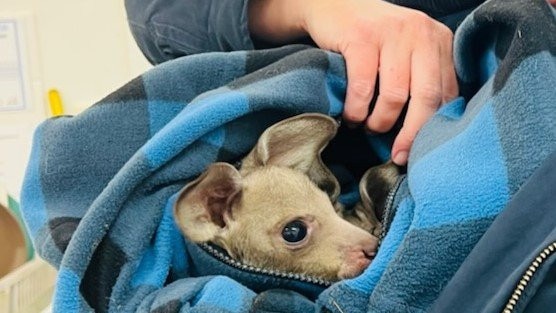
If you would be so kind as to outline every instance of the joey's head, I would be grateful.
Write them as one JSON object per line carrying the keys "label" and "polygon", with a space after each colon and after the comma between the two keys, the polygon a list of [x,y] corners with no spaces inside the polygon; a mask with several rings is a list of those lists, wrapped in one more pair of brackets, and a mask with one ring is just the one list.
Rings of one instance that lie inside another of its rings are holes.
{"label": "joey's head", "polygon": [[369,265],[376,252],[378,241],[376,237],[344,220],[335,212],[328,196],[303,174],[292,169],[270,166],[255,171],[243,178],[235,168],[225,163],[216,163],[193,185],[184,190],[176,205],[176,217],[182,231],[188,239],[194,242],[210,242],[224,248],[232,258],[255,267],[309,275],[332,281],[357,276]]}
{"label": "joey's head", "polygon": [[231,257],[246,264],[261,268],[308,275],[332,281],[357,276],[369,265],[376,252],[378,241],[376,237],[344,220],[336,213],[332,204],[339,193],[339,185],[335,178],[323,164],[319,154],[336,132],[336,122],[328,117],[315,114],[304,114],[276,124],[263,133],[257,145],[243,161],[242,167],[239,171],[227,163],[215,163],[196,180],[187,185],[181,193],[175,207],[175,217],[184,235],[191,241],[199,243],[210,242],[226,250]]}

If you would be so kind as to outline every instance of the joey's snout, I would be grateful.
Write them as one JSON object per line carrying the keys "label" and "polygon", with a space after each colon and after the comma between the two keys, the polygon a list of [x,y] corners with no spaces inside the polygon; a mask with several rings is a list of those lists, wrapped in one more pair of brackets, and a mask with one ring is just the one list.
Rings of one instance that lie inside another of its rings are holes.
{"label": "joey's snout", "polygon": [[375,236],[370,236],[370,237],[366,239],[365,243],[363,243],[361,247],[362,251],[362,252],[367,258],[372,259],[375,257],[378,247],[378,240]]}
{"label": "joey's snout", "polygon": [[343,251],[344,257],[344,262],[338,274],[338,278],[341,279],[352,278],[359,275],[370,265],[376,254],[378,246],[378,239],[368,233],[364,233],[364,235],[356,241],[344,247]]}

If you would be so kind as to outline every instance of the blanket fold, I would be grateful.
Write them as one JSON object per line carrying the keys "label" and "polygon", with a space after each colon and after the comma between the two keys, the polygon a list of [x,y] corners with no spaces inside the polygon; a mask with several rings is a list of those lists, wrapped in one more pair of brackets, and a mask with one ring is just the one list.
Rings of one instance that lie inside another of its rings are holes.
{"label": "blanket fold", "polygon": [[[523,184],[556,148],[556,88],[556,37],[550,35],[556,28],[554,12],[545,1],[501,1],[491,0],[480,6],[461,25],[455,37],[455,65],[465,98],[459,98],[443,106],[418,134],[411,152],[406,181],[398,192],[396,215],[376,258],[366,272],[358,278],[341,282],[327,290],[319,299],[320,305],[334,312],[426,312],[481,237]],[[491,308],[495,313],[500,308]]]}
{"label": "blanket fold", "polygon": [[[543,1],[489,0],[472,13],[456,32],[455,61],[464,96],[442,107],[417,136],[411,153],[407,176],[395,195],[395,216],[373,264],[359,277],[337,283],[323,292],[321,286],[297,282],[280,282],[260,294],[228,276],[199,276],[203,252],[191,253],[173,220],[172,211],[176,193],[214,161],[236,162],[250,150],[263,130],[279,120],[305,112],[317,112],[339,117],[346,89],[344,62],[340,55],[301,45],[259,51],[201,54],[166,62],[138,77],[78,115],[48,119],[37,128],[21,195],[22,212],[38,253],[59,269],[53,304],[53,312],[257,312],[306,312],[311,308],[319,312],[426,312],[489,226],[523,184],[556,147],[556,88],[556,47],[554,11]],[[367,157],[388,159],[389,136],[368,138]],[[293,291],[274,290],[285,285],[314,299],[320,294],[315,303]],[[265,277],[255,277],[253,283],[265,290]]]}
{"label": "blanket fold", "polygon": [[[27,222],[40,254],[59,269],[59,281],[55,291],[54,310],[68,312],[90,308],[99,311],[126,309],[132,311],[137,307],[145,307],[144,301],[152,301],[154,306],[159,300],[150,293],[167,294],[159,291],[169,277],[175,279],[184,278],[191,274],[189,257],[171,215],[174,194],[215,160],[235,162],[250,150],[263,130],[278,120],[304,112],[318,112],[331,115],[339,115],[344,94],[343,61],[339,56],[306,46],[290,46],[267,51],[219,53],[183,58],[163,64],[144,74],[77,116],[46,120],[36,131],[33,150],[22,194],[22,200]],[[201,279],[191,278],[191,299],[176,291],[183,303],[195,300],[228,310],[233,303],[239,308],[246,307],[255,293],[227,278]],[[237,295],[247,295],[223,301],[213,296],[203,299],[202,294],[212,295],[214,290],[237,290]],[[183,289],[184,281],[178,287],[167,286],[167,290]]]}

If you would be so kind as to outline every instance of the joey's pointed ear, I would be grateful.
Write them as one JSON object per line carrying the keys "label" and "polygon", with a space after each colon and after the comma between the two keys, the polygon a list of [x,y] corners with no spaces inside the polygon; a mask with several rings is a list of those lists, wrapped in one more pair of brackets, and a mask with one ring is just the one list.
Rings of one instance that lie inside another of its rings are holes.
{"label": "joey's pointed ear", "polygon": [[387,197],[394,186],[399,176],[403,173],[402,169],[390,161],[388,163],[370,168],[363,176],[360,182],[359,186],[362,208],[366,210],[368,215],[375,215],[378,220],[382,221],[386,204]]}
{"label": "joey's pointed ear", "polygon": [[337,132],[338,126],[337,122],[329,116],[315,113],[308,113],[295,116],[273,125],[262,134],[254,148],[242,162],[241,172],[244,176],[261,167],[271,165],[290,168],[303,172],[317,185],[328,194],[332,201],[336,199],[340,191],[339,183],[327,167],[323,164],[320,154]]}
{"label": "joey's pointed ear", "polygon": [[226,220],[231,217],[231,207],[236,199],[240,196],[241,190],[241,176],[237,170],[232,166],[226,163],[214,163],[199,178],[185,186],[180,193],[174,207],[174,217],[185,236],[193,242],[206,242],[212,240],[226,225]]}

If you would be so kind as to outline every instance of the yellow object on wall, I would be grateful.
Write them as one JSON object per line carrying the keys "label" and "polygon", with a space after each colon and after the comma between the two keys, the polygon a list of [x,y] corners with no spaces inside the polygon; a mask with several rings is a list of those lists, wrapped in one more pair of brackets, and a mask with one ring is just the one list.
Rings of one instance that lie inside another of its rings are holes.
{"label": "yellow object on wall", "polygon": [[50,89],[48,92],[48,99],[51,112],[52,116],[59,116],[64,114],[63,104],[61,98],[60,93],[55,89]]}

